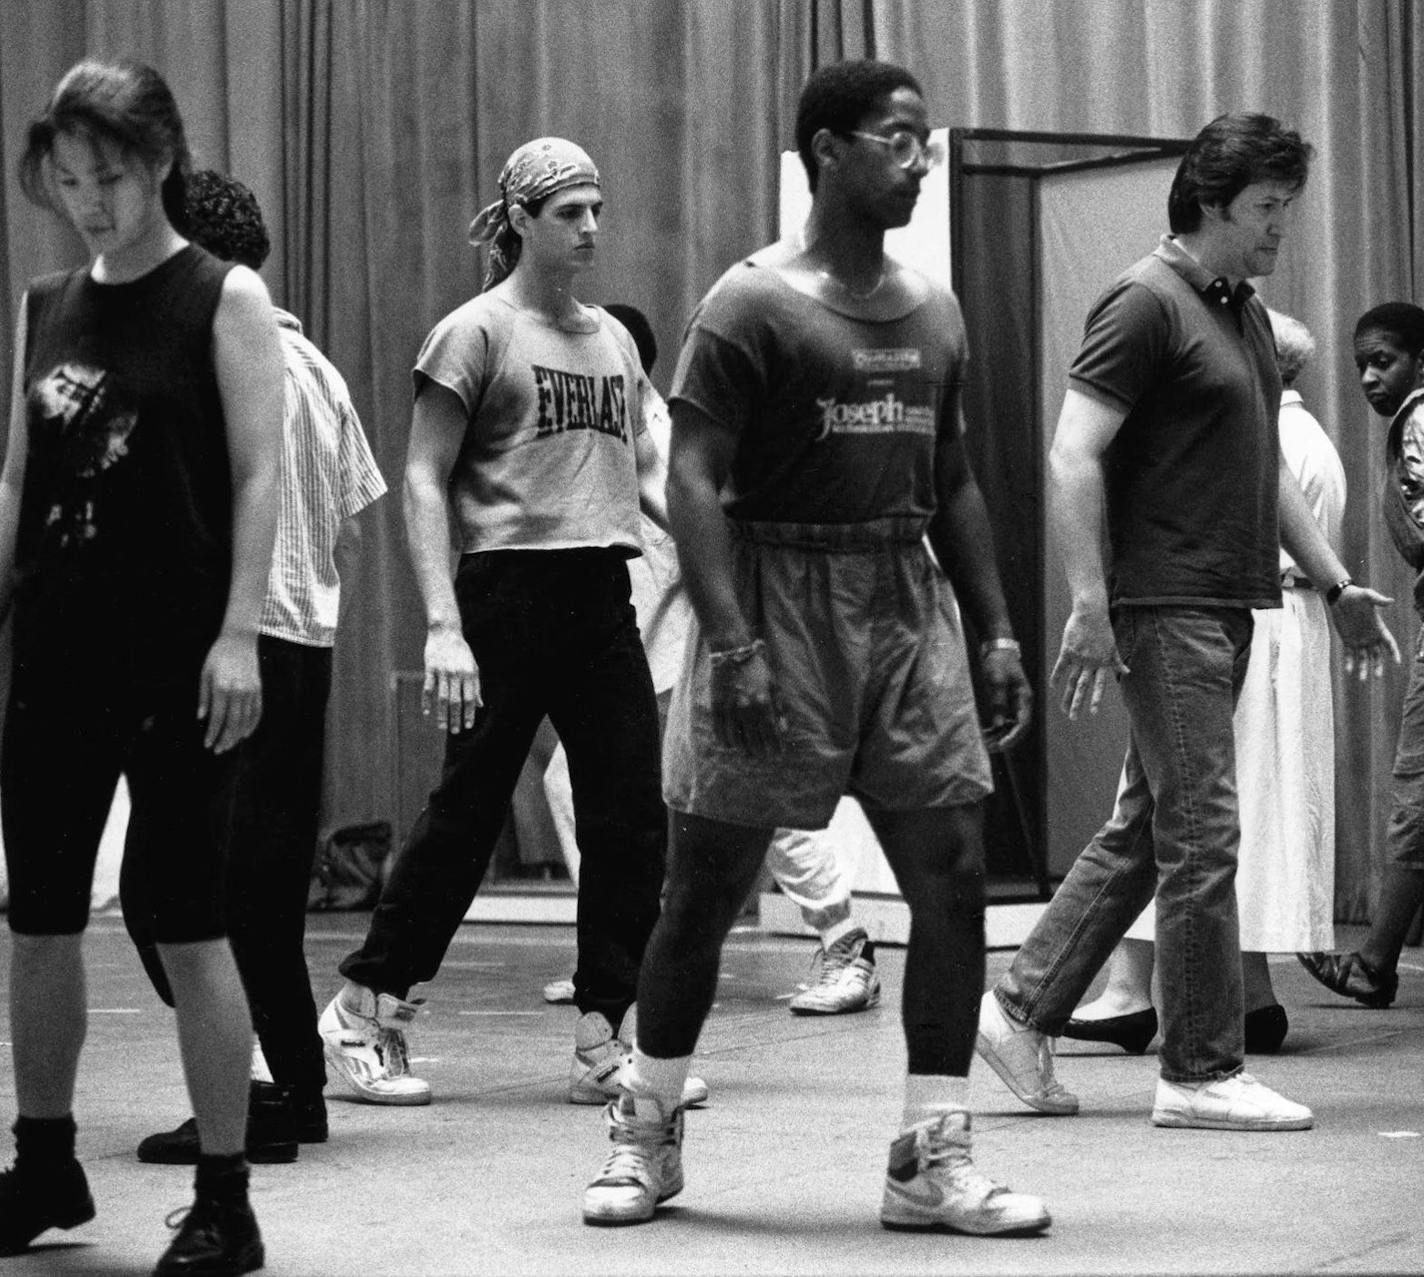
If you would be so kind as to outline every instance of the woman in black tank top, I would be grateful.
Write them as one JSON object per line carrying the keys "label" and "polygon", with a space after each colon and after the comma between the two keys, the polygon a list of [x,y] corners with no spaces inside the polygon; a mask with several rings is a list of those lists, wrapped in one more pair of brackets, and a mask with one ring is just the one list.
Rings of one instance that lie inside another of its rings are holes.
{"label": "woman in black tank top", "polygon": [[95,1215],[84,1173],[74,1156],[73,1093],[85,1014],[81,943],[98,840],[120,774],[129,780],[132,811],[123,872],[125,900],[148,913],[175,996],[181,1050],[201,1143],[195,1202],[156,1271],[246,1272],[262,1265],[262,1243],[248,1200],[244,1147],[252,1032],[247,1007],[223,927],[219,801],[229,751],[252,731],[262,710],[256,635],[275,534],[283,365],[270,299],[253,271],[220,263],[182,238],[183,185],[189,159],[181,118],[165,81],[146,65],[85,60],[69,70],[30,129],[19,175],[27,197],[70,223],[90,254],[86,267],[33,282],[20,309],[8,448],[0,478],[0,617],[14,610],[15,656],[0,776],[13,940],[11,1021],[18,1109],[15,1166],[0,1174],[0,1254],[18,1253],[48,1227],[74,1228]]}

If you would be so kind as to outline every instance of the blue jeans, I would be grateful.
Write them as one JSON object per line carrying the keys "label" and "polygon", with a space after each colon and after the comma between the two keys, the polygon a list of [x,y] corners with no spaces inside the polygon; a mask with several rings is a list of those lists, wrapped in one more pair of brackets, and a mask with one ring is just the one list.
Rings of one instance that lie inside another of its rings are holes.
{"label": "blue jeans", "polygon": [[1243,1002],[1234,880],[1239,840],[1232,714],[1249,656],[1252,622],[1249,609],[1135,605],[1114,610],[1113,623],[1119,653],[1131,671],[1120,679],[1131,730],[1122,783],[1112,817],[1084,849],[995,991],[1008,1016],[1052,1036],[1060,1032],[1108,956],[1137,915],[1156,894],[1156,959],[1161,988],[1163,1043],[1159,1056],[1162,1078],[1174,1082],[1202,1082],[1233,1076],[1243,1068]]}

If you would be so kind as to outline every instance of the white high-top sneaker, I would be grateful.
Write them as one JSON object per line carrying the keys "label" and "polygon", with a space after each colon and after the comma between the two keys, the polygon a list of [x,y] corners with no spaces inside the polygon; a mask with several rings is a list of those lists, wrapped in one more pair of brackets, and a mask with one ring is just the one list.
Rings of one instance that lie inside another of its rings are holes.
{"label": "white high-top sneaker", "polygon": [[632,1095],[624,1091],[607,1107],[606,1114],[613,1147],[598,1176],[586,1187],[583,1204],[584,1223],[596,1225],[626,1225],[651,1221],[658,1204],[678,1194],[684,1186],[681,1158],[683,1115],[681,1107],[668,1114],[659,1108],[655,1116],[639,1118]]}
{"label": "white high-top sneaker", "polygon": [[[607,1018],[601,1012],[590,1012],[580,1016],[575,1027],[575,1051],[570,1070],[568,1101],[575,1104],[603,1104],[619,1097],[624,1067],[631,1055],[636,1035],[636,1003],[628,1008],[616,1035]],[[699,1107],[707,1102],[710,1092],[706,1082],[699,1077],[689,1076],[684,1081],[682,1107]]]}
{"label": "white high-top sneaker", "polygon": [[1031,1235],[1047,1229],[1052,1221],[1044,1202],[1038,1197],[1011,1191],[976,1170],[971,1159],[971,1122],[969,1113],[954,1112],[921,1122],[902,1132],[890,1148],[880,1219],[885,1228],[907,1230],[943,1230],[981,1235]]}
{"label": "white high-top sneaker", "polygon": [[[410,1075],[405,1029],[413,1020],[420,1003],[405,1000],[350,983],[332,1000],[321,1015],[318,1026],[328,1063],[363,1102],[388,1105],[424,1105],[431,1102],[430,1083]],[[359,1006],[353,1010],[343,999],[355,991]]]}

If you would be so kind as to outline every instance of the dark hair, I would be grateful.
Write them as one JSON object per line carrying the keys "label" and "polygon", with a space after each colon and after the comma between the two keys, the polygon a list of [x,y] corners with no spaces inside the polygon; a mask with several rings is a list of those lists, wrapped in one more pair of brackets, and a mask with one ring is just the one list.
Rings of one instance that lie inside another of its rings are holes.
{"label": "dark hair", "polygon": [[1413,354],[1417,354],[1424,350],[1424,310],[1414,304],[1401,301],[1393,301],[1378,305],[1365,312],[1356,323],[1354,335],[1356,339],[1369,330],[1380,330],[1396,338],[1402,348]]}
{"label": "dark hair", "polygon": [[826,65],[814,71],[803,86],[798,105],[795,132],[796,146],[806,171],[810,190],[815,193],[819,174],[811,146],[813,136],[823,128],[839,134],[850,133],[895,90],[905,87],[922,96],[921,84],[907,69],[894,64],[872,60],[852,60]]}
{"label": "dark hair", "polygon": [[1305,185],[1313,149],[1293,130],[1288,129],[1277,120],[1263,114],[1223,114],[1202,128],[1179,164],[1168,198],[1169,227],[1175,233],[1192,233],[1200,228],[1203,205],[1228,205],[1247,185],[1262,181],[1280,181],[1299,189]]}
{"label": "dark hair", "polygon": [[51,154],[56,136],[62,133],[113,140],[123,151],[152,166],[171,156],[173,164],[161,187],[162,206],[172,226],[181,232],[185,227],[185,181],[191,162],[182,119],[175,100],[163,77],[149,65],[127,59],[110,62],[87,58],[74,65],[60,80],[45,111],[29,125],[25,149],[17,166],[21,189],[33,203],[62,214],[45,179],[44,162]]}
{"label": "dark hair", "polygon": [[189,175],[186,185],[186,233],[189,238],[214,256],[226,261],[235,261],[258,271],[269,255],[271,244],[259,205],[253,193],[241,182],[212,170],[202,170]]}
{"label": "dark hair", "polygon": [[618,319],[629,332],[637,348],[644,373],[650,376],[658,355],[657,342],[650,323],[642,311],[628,303],[605,303],[604,310]]}

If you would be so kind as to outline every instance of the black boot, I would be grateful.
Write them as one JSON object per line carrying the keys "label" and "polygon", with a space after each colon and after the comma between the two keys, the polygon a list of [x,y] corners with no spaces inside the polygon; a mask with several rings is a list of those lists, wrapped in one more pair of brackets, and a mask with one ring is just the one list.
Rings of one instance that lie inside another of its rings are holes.
{"label": "black boot", "polygon": [[154,1277],[236,1277],[263,1267],[266,1258],[259,1228],[247,1197],[248,1171],[241,1154],[230,1157],[204,1157],[199,1161],[195,1185],[195,1201],[177,1225],[178,1232],[154,1269]]}
{"label": "black boot", "polygon": [[0,1173],[0,1257],[24,1252],[35,1238],[51,1227],[70,1229],[95,1217],[95,1208],[84,1171],[74,1156],[74,1122],[70,1117],[59,1119],[17,1119],[14,1128],[18,1156],[12,1167]]}
{"label": "black boot", "polygon": [[[252,1081],[250,1085],[246,1145],[246,1157],[249,1162],[262,1164],[289,1163],[298,1158],[298,1125],[291,1090],[273,1083]],[[175,1165],[196,1165],[200,1150],[196,1120],[189,1118],[174,1130],[148,1136],[138,1145],[137,1156],[140,1162]]]}

